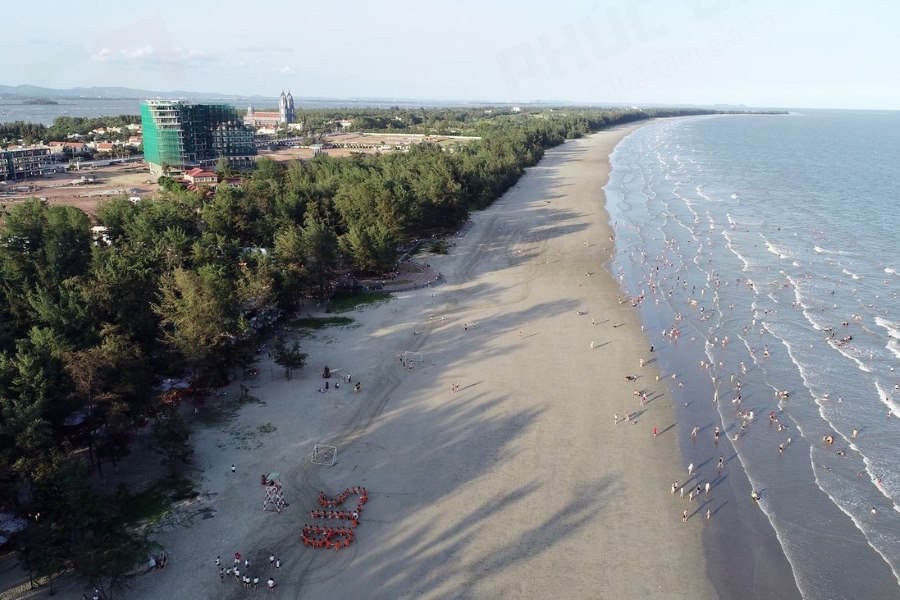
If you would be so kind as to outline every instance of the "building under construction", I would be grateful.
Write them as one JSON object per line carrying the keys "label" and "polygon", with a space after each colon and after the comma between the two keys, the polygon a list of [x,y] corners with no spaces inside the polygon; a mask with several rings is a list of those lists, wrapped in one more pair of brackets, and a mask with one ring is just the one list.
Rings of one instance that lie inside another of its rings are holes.
{"label": "building under construction", "polygon": [[58,164],[49,147],[40,146],[0,149],[0,181],[14,181],[57,172],[64,169],[64,166]]}
{"label": "building under construction", "polygon": [[236,109],[227,105],[194,104],[182,101],[148,100],[141,105],[144,157],[153,175],[178,174],[193,167],[212,165],[218,158],[226,157],[231,165],[238,168],[252,165],[257,153],[252,130],[244,125]]}

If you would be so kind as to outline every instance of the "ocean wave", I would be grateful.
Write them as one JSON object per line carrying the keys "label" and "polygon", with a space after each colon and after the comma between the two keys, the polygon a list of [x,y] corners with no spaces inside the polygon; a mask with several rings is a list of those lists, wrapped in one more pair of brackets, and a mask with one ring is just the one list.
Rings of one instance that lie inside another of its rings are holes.
{"label": "ocean wave", "polygon": [[875,319],[876,324],[885,329],[890,337],[895,339],[900,340],[900,323],[892,322],[880,316],[876,316]]}
{"label": "ocean wave", "polygon": [[849,276],[853,279],[856,280],[860,280],[861,278],[862,277],[852,272],[845,268],[842,268],[842,273]]}
{"label": "ocean wave", "polygon": [[750,263],[748,259],[738,251],[732,240],[731,236],[727,230],[721,230],[721,235],[726,239],[726,247],[731,253],[735,255],[742,264],[742,271],[746,272],[750,270]]}
{"label": "ocean wave", "polygon": [[[835,485],[828,485],[823,483],[814,455],[817,447],[810,445],[810,459],[813,469],[816,484],[836,507],[847,516],[861,533],[869,546],[881,556],[891,570],[898,582],[900,582],[897,566],[893,564],[891,557],[896,558],[897,554],[895,549],[882,547],[897,545],[896,540],[879,535],[877,530],[870,527],[854,514],[849,508],[855,508],[857,512],[864,512],[867,508],[854,498],[839,498],[834,495],[837,491]],[[831,474],[830,470],[825,472]]]}
{"label": "ocean wave", "polygon": [[897,358],[900,358],[900,340],[893,339],[889,339],[885,347]]}
{"label": "ocean wave", "polygon": [[854,362],[859,370],[870,374],[872,371],[871,367],[869,366],[851,352],[855,347],[847,344],[839,345],[837,341],[830,337],[827,342],[830,346],[839,352],[840,354]]}
{"label": "ocean wave", "polygon": [[885,348],[897,358],[900,358],[900,323],[892,322],[880,316],[876,316],[875,319],[876,324],[886,330],[888,338]]}
{"label": "ocean wave", "polygon": [[814,315],[819,314],[812,310],[813,306],[807,303],[801,292],[800,282],[790,275],[786,275],[786,279],[789,281],[794,292],[795,304],[801,308],[801,312],[806,320],[815,330],[820,331],[824,330],[827,324],[818,322]]}
{"label": "ocean wave", "polygon": [[709,202],[721,202],[720,200],[716,200],[707,194],[703,189],[703,184],[696,186],[695,190],[698,196]]}
{"label": "ocean wave", "polygon": [[[780,524],[775,518],[774,511],[769,508],[766,502],[758,502],[759,507],[766,516],[775,533],[777,539],[790,566],[795,583],[803,598],[811,597],[808,589],[801,580],[799,575],[800,571],[797,566],[792,545],[788,543]],[[739,452],[735,451],[743,469],[747,475],[753,489],[760,488],[759,484],[752,479],[747,471],[747,467]]]}
{"label": "ocean wave", "polygon": [[890,501],[895,512],[900,512],[900,505],[898,505],[891,492],[888,488],[882,477],[875,472],[876,470],[873,466],[872,462],[869,458],[864,456],[863,461],[865,465],[865,470],[868,475],[870,480],[880,494]]}
{"label": "ocean wave", "polygon": [[858,256],[855,254],[847,251],[826,249],[818,245],[814,245],[814,251],[819,254],[825,254],[845,256]]}
{"label": "ocean wave", "polygon": [[771,242],[761,233],[757,234],[762,238],[766,247],[769,252],[776,255],[781,259],[790,259],[794,258],[794,254],[786,249],[781,248],[777,246]]}
{"label": "ocean wave", "polygon": [[875,386],[878,392],[878,396],[881,402],[891,410],[894,415],[900,416],[900,404],[894,399],[894,395],[891,391],[886,389],[879,381],[875,381]]}

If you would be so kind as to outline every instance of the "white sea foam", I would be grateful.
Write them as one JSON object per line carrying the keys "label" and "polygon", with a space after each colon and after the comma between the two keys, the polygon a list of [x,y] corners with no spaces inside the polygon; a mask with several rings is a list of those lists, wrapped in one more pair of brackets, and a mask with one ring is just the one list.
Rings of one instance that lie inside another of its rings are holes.
{"label": "white sea foam", "polygon": [[726,241],[726,247],[731,253],[735,255],[742,264],[742,271],[746,272],[750,270],[750,262],[748,258],[741,254],[733,242],[730,232],[722,229],[721,234]]}
{"label": "white sea foam", "polygon": [[760,232],[759,235],[762,239],[768,251],[782,259],[794,258],[793,253],[781,247],[777,246],[771,242]]}
{"label": "white sea foam", "polygon": [[[852,506],[853,502],[848,499],[840,499],[827,490],[835,491],[833,487],[825,484],[821,480],[814,456],[815,446],[810,445],[810,460],[813,467],[814,477],[817,485],[838,509],[851,519],[854,525],[863,535],[868,545],[880,555],[888,565],[898,582],[900,584],[900,574],[891,559],[897,557],[896,548],[882,548],[883,545],[893,546],[897,545],[896,540],[890,539],[885,540],[876,535],[877,532],[868,527],[845,505]],[[878,543],[872,540],[877,537]]]}
{"label": "white sea foam", "polygon": [[873,370],[859,358],[857,354],[852,351],[857,349],[853,346],[847,344],[841,345],[833,338],[829,338],[828,343],[831,347],[838,351],[840,354],[854,362],[859,370],[869,373]]}
{"label": "white sea foam", "polygon": [[875,317],[875,323],[886,330],[888,335],[888,340],[884,347],[897,358],[900,358],[900,323],[894,323],[882,317]]}
{"label": "white sea foam", "polygon": [[[781,547],[790,566],[795,583],[803,598],[808,598],[812,597],[809,590],[800,579],[796,561],[795,551],[792,544],[784,536],[772,510],[767,505],[766,501],[760,501],[758,505],[769,521],[775,533]],[[747,465],[737,450],[736,454],[745,472],[747,471]],[[751,487],[755,489],[759,487],[758,482],[756,482],[748,475],[748,480],[750,480]]]}
{"label": "white sea foam", "polygon": [[875,316],[875,321],[877,325],[885,329],[890,337],[893,339],[900,340],[900,322],[892,322],[879,316]]}
{"label": "white sea foam", "polygon": [[864,456],[863,461],[865,465],[865,470],[868,475],[870,480],[878,492],[891,502],[892,507],[895,511],[900,512],[900,507],[885,483],[883,478],[877,472],[872,462],[869,458]]}
{"label": "white sea foam", "polygon": [[703,184],[696,186],[695,190],[698,195],[705,200],[711,202],[715,200],[710,196],[703,190]]}
{"label": "white sea foam", "polygon": [[813,308],[805,299],[802,295],[800,282],[790,275],[786,275],[786,279],[789,281],[794,292],[795,302],[801,309],[801,311],[808,323],[815,329],[820,331],[828,326],[824,323],[819,323],[815,317],[818,313],[811,309]]}
{"label": "white sea foam", "polygon": [[836,250],[826,249],[818,245],[814,245],[814,252],[821,254],[825,254],[845,256],[856,256],[855,254],[847,251]]}
{"label": "white sea foam", "polygon": [[875,385],[878,392],[878,396],[882,403],[892,411],[894,415],[900,416],[900,404],[890,390],[885,389],[880,382],[876,381]]}
{"label": "white sea foam", "polygon": [[845,268],[842,268],[842,273],[851,277],[852,279],[856,280],[860,280],[861,278],[860,276],[852,272]]}

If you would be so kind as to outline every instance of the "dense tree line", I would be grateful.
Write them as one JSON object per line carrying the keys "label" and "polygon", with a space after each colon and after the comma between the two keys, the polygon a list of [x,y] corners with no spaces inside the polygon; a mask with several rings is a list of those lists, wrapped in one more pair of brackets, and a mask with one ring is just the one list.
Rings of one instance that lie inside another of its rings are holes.
{"label": "dense tree line", "polygon": [[[170,187],[157,198],[135,204],[122,197],[100,205],[96,219],[108,229],[108,244],[92,239],[89,218],[78,209],[27,201],[5,212],[0,236],[0,503],[39,517],[21,539],[22,556],[36,573],[53,573],[65,564],[101,582],[113,580],[111,572],[97,570],[102,551],[120,550],[119,567],[145,550],[141,538],[106,523],[116,511],[90,508],[116,505],[115,499],[103,498],[87,484],[87,472],[120,459],[152,410],[153,374],[180,374],[187,368],[196,384],[224,382],[230,366],[251,364],[254,336],[279,315],[295,308],[305,297],[327,297],[342,275],[344,282],[362,274],[381,274],[395,267],[398,242],[458,228],[470,210],[484,207],[515,183],[525,168],[538,162],[547,148],[602,128],[652,116],[642,112],[585,110],[506,116],[471,125],[483,139],[446,148],[424,142],[407,152],[337,159],[325,156],[282,164],[262,157],[239,189],[220,184],[213,195]],[[168,425],[153,428],[156,444],[170,468],[189,459],[188,432],[170,411]],[[281,345],[287,372],[305,359],[299,348]],[[440,120],[461,119],[455,127],[463,129],[471,111],[443,112]],[[113,530],[119,538],[116,546],[105,535]],[[427,110],[418,125],[434,119]],[[41,554],[49,546],[60,550]]]}
{"label": "dense tree line", "polygon": [[[7,123],[0,123],[0,145],[17,144],[21,142],[28,145],[55,140],[66,140],[70,134],[77,134],[83,138],[92,138],[90,132],[96,129],[114,127],[124,127],[130,124],[141,124],[141,119],[139,115],[119,115],[119,116],[85,117],[60,116],[55,118],[54,122],[50,127],[40,124],[18,121]],[[102,137],[102,139],[126,139],[130,133],[126,130],[119,134],[113,133]]]}
{"label": "dense tree line", "polygon": [[349,120],[353,131],[439,135],[485,135],[504,127],[538,119],[556,121],[580,120],[582,124],[581,135],[597,129],[583,128],[584,122],[593,123],[593,127],[602,127],[604,123],[620,122],[624,118],[639,118],[703,114],[711,111],[690,109],[602,109],[579,107],[554,108],[546,107],[526,107],[515,113],[505,106],[428,109],[424,108],[346,109],[297,109],[297,122],[302,122],[306,133],[312,135],[327,133],[342,130],[337,121]]}

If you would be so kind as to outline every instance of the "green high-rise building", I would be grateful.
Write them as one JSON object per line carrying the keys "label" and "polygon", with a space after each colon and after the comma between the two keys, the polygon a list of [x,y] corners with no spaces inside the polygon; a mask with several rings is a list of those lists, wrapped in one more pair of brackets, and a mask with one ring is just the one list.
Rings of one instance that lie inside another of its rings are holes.
{"label": "green high-rise building", "polygon": [[232,166],[239,167],[251,165],[257,152],[254,142],[252,130],[244,125],[236,109],[227,105],[192,104],[182,101],[149,100],[142,103],[141,109],[144,156],[152,174],[177,173],[196,166],[210,165],[221,157],[227,158]]}

